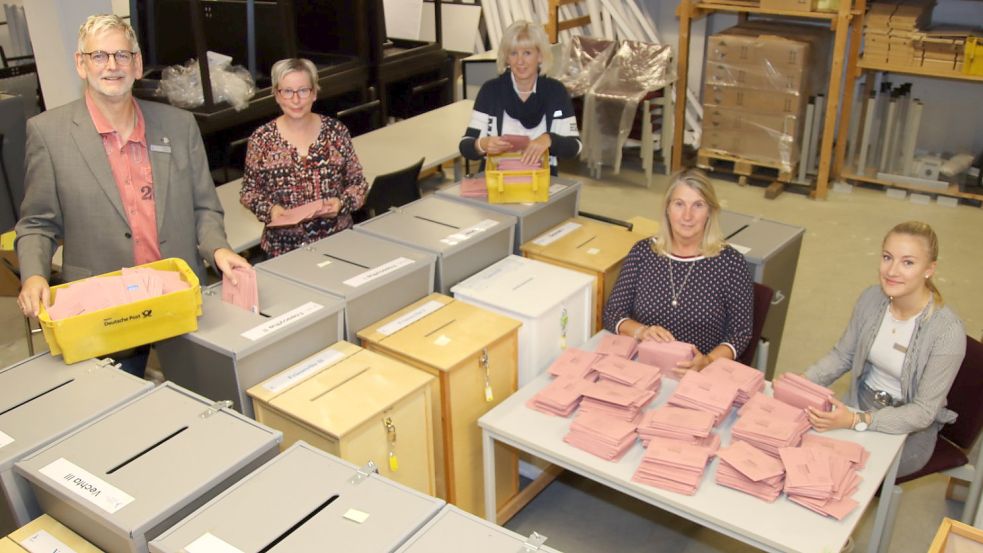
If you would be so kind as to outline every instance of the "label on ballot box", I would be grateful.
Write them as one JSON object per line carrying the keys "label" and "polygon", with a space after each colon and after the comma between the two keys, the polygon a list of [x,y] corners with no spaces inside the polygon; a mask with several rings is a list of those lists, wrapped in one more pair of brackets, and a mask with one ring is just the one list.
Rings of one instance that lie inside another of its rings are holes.
{"label": "label on ballot box", "polygon": [[14,442],[14,439],[5,433],[0,430],[0,448],[1,448]]}
{"label": "label on ballot box", "polygon": [[27,538],[19,542],[24,549],[31,553],[77,553],[72,549],[53,536],[45,530],[40,530]]}
{"label": "label on ballot box", "polygon": [[310,375],[319,372],[325,368],[338,362],[344,358],[345,354],[329,348],[296,364],[294,367],[283,372],[266,382],[263,387],[273,393],[278,393],[286,389],[295,383],[305,380]]}
{"label": "label on ballot box", "polygon": [[441,302],[431,300],[391,322],[378,328],[377,331],[385,336],[389,336],[432,313],[443,307],[445,304]]}
{"label": "label on ballot box", "polygon": [[110,514],[114,513],[134,501],[133,497],[114,487],[74,464],[63,458],[59,458],[40,469],[40,473],[48,477],[54,482]]}
{"label": "label on ballot box", "polygon": [[296,322],[313,313],[323,308],[323,305],[313,302],[308,302],[300,306],[249,330],[240,334],[244,337],[252,341],[259,340],[276,331],[286,326]]}
{"label": "label on ballot box", "polygon": [[343,281],[344,284],[350,287],[356,288],[374,280],[396,271],[400,268],[414,263],[414,260],[403,257],[398,258],[372,269],[366,271],[347,280]]}
{"label": "label on ballot box", "polygon": [[569,222],[555,228],[533,240],[533,243],[542,246],[546,246],[567,235],[581,227],[582,225],[573,222]]}
{"label": "label on ballot box", "polygon": [[485,219],[474,225],[461,229],[454,233],[449,235],[445,238],[440,240],[441,242],[452,246],[469,239],[499,224],[497,220]]}
{"label": "label on ballot box", "polygon": [[183,548],[188,553],[243,553],[242,551],[210,533],[206,533]]}

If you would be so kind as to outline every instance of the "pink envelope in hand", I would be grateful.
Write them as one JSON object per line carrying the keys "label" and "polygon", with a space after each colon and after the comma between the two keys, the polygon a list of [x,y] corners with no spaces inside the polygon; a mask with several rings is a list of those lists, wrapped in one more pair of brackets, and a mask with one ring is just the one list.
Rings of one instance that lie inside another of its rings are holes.
{"label": "pink envelope in hand", "polygon": [[603,336],[594,352],[601,354],[612,355],[628,359],[633,358],[639,343],[633,337],[610,334]]}
{"label": "pink envelope in hand", "polygon": [[675,371],[676,364],[681,361],[688,361],[693,359],[692,344],[677,341],[669,342],[658,342],[651,340],[644,340],[638,346],[638,362],[659,367],[662,371],[663,376],[679,380],[680,375]]}
{"label": "pink envelope in hand", "polygon": [[530,138],[528,136],[520,135],[510,135],[506,134],[499,137],[510,144],[511,151],[515,152],[524,151],[530,142]]}
{"label": "pink envelope in hand", "polygon": [[[235,267],[233,270],[234,275],[223,274],[222,299],[225,302],[253,312],[258,312],[258,290],[256,278],[256,273],[254,267]],[[238,284],[232,284],[232,276],[234,276]]]}

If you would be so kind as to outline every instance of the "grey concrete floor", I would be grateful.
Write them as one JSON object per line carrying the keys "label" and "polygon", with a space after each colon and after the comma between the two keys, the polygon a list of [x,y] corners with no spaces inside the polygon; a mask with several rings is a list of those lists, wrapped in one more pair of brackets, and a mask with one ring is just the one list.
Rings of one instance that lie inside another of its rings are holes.
{"label": "grey concrete floor", "polygon": [[[983,332],[983,299],[977,278],[983,271],[978,241],[983,235],[983,210],[970,206],[945,207],[934,204],[922,205],[888,198],[883,190],[857,189],[850,193],[831,192],[826,201],[813,201],[800,194],[787,193],[774,200],[765,200],[763,187],[742,187],[730,180],[715,180],[724,208],[805,227],[806,232],[791,299],[783,343],[778,359],[778,372],[799,372],[830,349],[844,328],[855,300],[862,289],[876,282],[879,247],[885,232],[896,223],[913,218],[930,222],[940,235],[941,249],[937,280],[948,304],[961,316],[969,334],[979,337]],[[568,473],[562,476],[506,525],[525,535],[535,530],[550,537],[547,543],[567,553],[624,552],[742,552],[752,550],[743,544]],[[645,186],[637,162],[627,160],[621,175],[611,175],[607,169],[600,180],[589,179],[576,163],[563,166],[565,174],[583,179],[582,209],[622,219],[640,215],[656,219],[667,178],[657,174],[650,188]],[[899,553],[925,552],[943,516],[958,517],[963,503],[945,499],[946,478],[929,477],[904,485],[904,494],[890,550]],[[27,357],[22,320],[13,298],[0,298],[0,368]],[[855,533],[858,551],[864,551],[873,521],[873,505],[868,510]],[[47,349],[39,335],[34,340],[40,352]],[[432,178],[427,184],[430,189],[443,184]]]}

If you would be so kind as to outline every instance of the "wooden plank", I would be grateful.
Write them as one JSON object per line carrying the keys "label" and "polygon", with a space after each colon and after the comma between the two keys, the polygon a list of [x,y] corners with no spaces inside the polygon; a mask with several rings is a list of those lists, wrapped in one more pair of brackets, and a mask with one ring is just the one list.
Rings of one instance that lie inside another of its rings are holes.
{"label": "wooden plank", "polygon": [[857,174],[852,172],[845,172],[840,176],[845,180],[859,182],[907,190],[920,193],[946,196],[976,201],[983,202],[983,194],[979,194],[961,191],[957,185],[953,184],[946,190],[941,190],[924,188],[912,185],[907,185],[877,178],[873,176]]}
{"label": "wooden plank", "polygon": [[856,80],[860,73],[858,66],[859,50],[863,35],[863,15],[858,15],[851,23],[850,46],[847,61],[847,66],[843,88],[844,95],[841,110],[840,124],[834,150],[832,176],[837,179],[842,172],[849,136],[849,129],[854,101],[853,96]]}
{"label": "wooden plank", "polygon": [[837,111],[841,98],[843,81],[842,76],[847,40],[850,31],[851,15],[847,10],[847,6],[842,6],[837,16],[832,65],[827,96],[827,103],[819,161],[819,171],[815,185],[816,199],[822,199],[826,198],[831,169],[832,151]]}
{"label": "wooden plank", "polygon": [[785,187],[785,183],[776,180],[767,187],[765,191],[765,195],[766,199],[774,199],[778,197],[784,191]]}
{"label": "wooden plank", "polygon": [[955,71],[951,72],[942,72],[917,66],[904,66],[892,65],[885,63],[881,63],[860,59],[857,65],[860,69],[904,74],[946,79],[958,80],[974,82],[983,82],[983,75],[969,75]]}
{"label": "wooden plank", "polygon": [[673,171],[679,171],[682,167],[682,159],[686,122],[686,102],[682,101],[688,89],[688,78],[690,47],[690,38],[692,19],[692,0],[681,0],[677,10],[680,21],[679,26],[679,37],[677,71],[677,79],[675,83],[675,96],[677,100],[674,107],[674,119],[672,157],[671,167]]}
{"label": "wooden plank", "polygon": [[498,510],[496,515],[498,524],[503,525],[507,522],[550,484],[554,480],[564,472],[564,468],[551,464],[532,482],[512,497]]}

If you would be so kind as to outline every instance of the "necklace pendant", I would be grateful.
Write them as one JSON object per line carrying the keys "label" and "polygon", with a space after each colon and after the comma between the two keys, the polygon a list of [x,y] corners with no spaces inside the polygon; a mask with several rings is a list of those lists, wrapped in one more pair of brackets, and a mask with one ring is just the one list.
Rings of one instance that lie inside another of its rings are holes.
{"label": "necklace pendant", "polygon": [[677,307],[678,305],[678,301],[675,299],[674,298],[671,302],[672,307]]}

